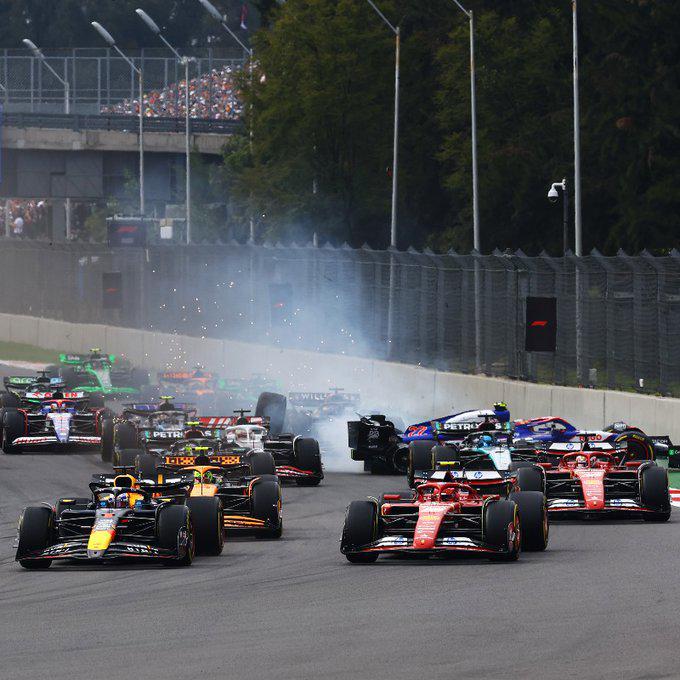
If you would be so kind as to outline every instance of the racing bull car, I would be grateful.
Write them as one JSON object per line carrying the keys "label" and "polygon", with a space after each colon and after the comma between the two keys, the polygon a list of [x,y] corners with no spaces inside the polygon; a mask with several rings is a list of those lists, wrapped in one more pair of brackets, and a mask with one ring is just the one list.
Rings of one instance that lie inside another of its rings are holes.
{"label": "racing bull car", "polygon": [[47,504],[27,507],[22,514],[18,527],[16,560],[26,569],[46,569],[55,560],[83,560],[100,562],[123,559],[148,560],[157,561],[168,566],[187,566],[192,563],[195,552],[195,527],[200,527],[201,535],[207,536],[209,527],[214,527],[212,544],[203,545],[205,551],[221,552],[222,542],[220,519],[216,512],[217,502],[194,508],[186,503],[187,492],[193,482],[157,485],[140,484],[132,475],[123,474],[110,479],[102,474],[90,484],[91,498],[62,498],[53,507]]}
{"label": "racing bull car", "polygon": [[523,529],[517,504],[514,500],[493,496],[484,496],[470,485],[462,482],[428,482],[407,493],[400,492],[385,494],[378,500],[354,501],[348,506],[341,541],[341,551],[351,563],[372,563],[382,554],[403,554],[426,557],[450,554],[471,554],[495,560],[517,560],[521,547],[521,536]]}
{"label": "racing bull car", "polygon": [[29,449],[54,449],[95,448],[101,445],[101,428],[102,420],[108,413],[106,409],[93,409],[88,406],[89,397],[81,392],[57,392],[53,393],[25,393],[26,400],[39,404],[34,408],[2,408],[2,448],[6,454],[16,454]]}

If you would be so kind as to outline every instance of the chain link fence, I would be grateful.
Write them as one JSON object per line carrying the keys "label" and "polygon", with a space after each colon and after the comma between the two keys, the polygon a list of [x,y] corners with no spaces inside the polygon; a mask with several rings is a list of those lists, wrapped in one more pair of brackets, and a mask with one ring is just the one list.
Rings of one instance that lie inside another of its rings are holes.
{"label": "chain link fence", "polygon": [[[239,244],[183,247],[155,246],[144,249],[111,249],[95,244],[51,244],[7,239],[0,241],[1,312],[51,317],[76,322],[102,323],[200,336],[227,338],[313,350],[376,357],[442,369],[570,385],[583,384],[620,389],[639,389],[642,379],[644,391],[680,396],[680,252],[664,257],[618,255],[556,258],[497,253],[488,256],[376,251],[369,249]],[[557,350],[554,354],[524,352],[526,296],[557,298]],[[124,303],[120,309],[103,308],[102,274],[121,272]]]}
{"label": "chain link fence", "polygon": [[[136,100],[138,93],[137,76],[131,68],[115,51],[108,49],[75,49],[71,50],[44,50],[46,61],[70,86],[70,109],[72,113],[96,114],[125,100]],[[65,93],[63,84],[35,57],[26,50],[5,50],[0,51],[0,95],[6,112],[61,113],[65,111]],[[130,51],[129,56],[138,68],[143,70],[145,92],[168,89],[184,79],[184,67],[164,49],[145,49],[136,52]],[[192,78],[197,74],[206,74],[226,68],[238,71],[244,63],[243,51],[209,48],[195,51],[196,63],[191,66]]]}

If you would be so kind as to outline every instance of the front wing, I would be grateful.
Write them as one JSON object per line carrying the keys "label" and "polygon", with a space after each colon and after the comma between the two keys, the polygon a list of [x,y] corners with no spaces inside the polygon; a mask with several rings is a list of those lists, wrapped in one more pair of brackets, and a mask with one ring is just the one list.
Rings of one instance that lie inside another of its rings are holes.
{"label": "front wing", "polygon": [[551,519],[567,519],[571,517],[585,517],[608,516],[623,519],[642,516],[643,514],[660,512],[659,510],[646,507],[637,500],[630,498],[613,498],[605,499],[604,508],[595,510],[587,507],[584,500],[571,498],[547,498],[547,505],[548,512]]}
{"label": "front wing", "polygon": [[101,437],[88,435],[73,435],[65,442],[60,442],[56,436],[44,435],[29,436],[16,437],[12,443],[13,446],[30,447],[43,447],[47,446],[51,447],[56,446],[64,447],[77,446],[87,446],[92,447],[101,445]]}
{"label": "front wing", "polygon": [[53,544],[42,551],[21,554],[17,553],[15,560],[55,560],[59,559],[76,560],[82,560],[94,562],[103,562],[125,558],[130,559],[182,559],[186,551],[162,549],[152,545],[134,542],[122,541],[114,541],[106,551],[103,557],[93,557],[87,552],[88,538],[74,539]]}
{"label": "front wing", "polygon": [[419,555],[425,557],[440,554],[460,553],[464,554],[505,555],[508,551],[495,546],[491,546],[482,541],[468,537],[459,536],[453,537],[445,537],[436,539],[434,548],[420,549],[414,546],[412,537],[402,536],[387,536],[359,548],[344,546],[340,549],[343,554],[352,553],[381,553]]}

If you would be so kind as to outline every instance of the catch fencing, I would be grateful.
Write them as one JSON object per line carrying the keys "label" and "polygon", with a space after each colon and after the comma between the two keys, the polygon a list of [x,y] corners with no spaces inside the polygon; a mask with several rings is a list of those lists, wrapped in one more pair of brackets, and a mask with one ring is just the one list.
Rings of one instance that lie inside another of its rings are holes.
{"label": "catch fencing", "polygon": [[[441,369],[569,385],[583,384],[680,396],[680,254],[605,257],[595,252],[585,257],[528,257],[523,254],[461,255],[326,247],[267,245],[153,246],[146,249],[111,249],[97,244],[56,244],[0,239],[0,312],[50,317],[74,322],[101,323],[189,335],[251,341],[288,347],[387,359]],[[557,298],[557,351],[553,353],[525,353],[525,299],[530,296]],[[104,308],[103,273],[121,272],[123,305],[119,308]]]}
{"label": "catch fencing", "polygon": [[[136,73],[114,50],[81,48],[69,50],[44,50],[47,63],[70,85],[70,111],[74,113],[96,114],[125,100],[138,100],[138,83]],[[64,86],[39,59],[26,50],[5,50],[0,51],[0,98],[6,112],[63,113],[65,109],[65,95]],[[167,89],[184,79],[184,67],[165,50],[155,48],[129,52],[129,57],[143,72],[145,92]],[[209,48],[193,51],[196,62],[191,65],[191,77],[228,67],[234,70],[240,69],[245,61],[242,51]],[[206,87],[214,87],[211,82]]]}

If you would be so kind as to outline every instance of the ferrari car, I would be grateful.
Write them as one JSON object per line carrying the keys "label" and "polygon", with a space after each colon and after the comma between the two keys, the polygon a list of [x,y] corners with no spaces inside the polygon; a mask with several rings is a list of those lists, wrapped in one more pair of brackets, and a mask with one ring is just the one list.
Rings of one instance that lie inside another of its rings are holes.
{"label": "ferrari car", "polygon": [[426,557],[435,555],[458,554],[476,555],[494,560],[516,560],[520,554],[522,526],[517,503],[513,499],[485,496],[468,484],[461,482],[428,482],[407,493],[386,493],[378,500],[353,501],[347,508],[341,541],[341,551],[351,563],[372,563],[382,554],[403,554]]}
{"label": "ferrari car", "polygon": [[65,353],[59,355],[59,365],[52,365],[47,367],[47,371],[54,376],[59,376],[70,390],[98,393],[106,397],[132,396],[140,395],[143,389],[148,383],[148,373],[142,369],[132,366],[128,360],[117,355],[104,353],[98,348],[93,348],[87,355]]}
{"label": "ferrari car", "polygon": [[594,440],[551,444],[542,456],[538,469],[543,470],[549,515],[556,519],[579,518],[592,519],[600,517],[633,518],[656,522],[668,521],[671,511],[667,470],[656,464],[652,456],[642,457],[637,449],[630,449],[626,442],[613,443]]}
{"label": "ferrari car", "polygon": [[89,407],[87,395],[81,392],[29,393],[24,396],[26,400],[37,403],[33,408],[2,408],[2,448],[5,453],[12,454],[32,449],[58,450],[80,448],[95,448],[101,445],[101,430],[102,420],[107,414],[106,409]]}
{"label": "ferrari car", "polygon": [[195,528],[198,524],[205,533],[205,525],[216,527],[212,548],[221,547],[218,538],[219,518],[215,513],[216,502],[195,511],[186,503],[187,492],[193,481],[157,485],[140,484],[132,475],[122,474],[109,479],[102,475],[90,484],[91,498],[62,498],[54,505],[27,506],[19,520],[16,559],[25,569],[46,569],[55,560],[82,560],[99,562],[123,559],[156,561],[169,566],[187,566],[192,563],[195,551]]}

